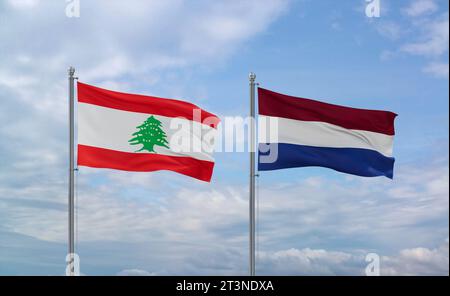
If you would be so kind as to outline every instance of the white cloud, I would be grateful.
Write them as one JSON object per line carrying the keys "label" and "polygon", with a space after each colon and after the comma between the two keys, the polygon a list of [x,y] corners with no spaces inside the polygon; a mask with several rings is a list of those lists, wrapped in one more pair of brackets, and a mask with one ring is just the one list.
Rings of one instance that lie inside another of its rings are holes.
{"label": "white cloud", "polygon": [[431,63],[424,68],[424,72],[430,74],[431,74],[439,78],[449,78],[449,65],[448,63],[438,62],[434,62],[432,63]]}
{"label": "white cloud", "polygon": [[421,41],[405,44],[400,50],[413,55],[420,55],[430,57],[438,57],[448,52],[449,48],[449,17],[448,13],[447,13],[439,18],[421,25],[424,29],[424,33]]}
{"label": "white cloud", "polygon": [[117,273],[118,276],[152,276],[156,275],[155,273],[151,273],[147,271],[139,269],[126,269]]}
{"label": "white cloud", "polygon": [[435,2],[434,0],[413,0],[410,5],[406,8],[404,9],[404,13],[409,16],[413,17],[417,17],[436,12],[438,10],[438,6]]}
{"label": "white cloud", "polygon": [[258,255],[258,267],[260,274],[264,275],[268,274],[273,275],[326,275],[349,274],[360,274],[363,269],[361,259],[356,259],[350,254],[343,252],[329,251],[321,249],[313,249],[307,248],[299,250],[299,249],[292,248],[287,250],[272,252],[263,252]]}
{"label": "white cloud", "polygon": [[449,243],[447,238],[445,243],[439,247],[434,249],[424,248],[414,248],[401,250],[397,257],[388,257],[386,256],[382,258],[382,275],[437,275],[449,275]]}
{"label": "white cloud", "polygon": [[40,5],[40,0],[8,0],[8,4],[12,6],[13,8],[24,9],[28,9],[36,7],[39,3]]}
{"label": "white cloud", "polygon": [[341,24],[337,21],[333,22],[332,21],[331,28],[336,31],[341,31],[342,29],[342,28]]}
{"label": "white cloud", "polygon": [[[314,249],[306,248],[301,250],[293,248],[287,250],[272,252],[262,252],[258,257],[258,267],[260,274],[266,275],[364,275],[366,266],[365,257],[369,252],[360,250],[352,253],[346,252],[332,251],[321,249]],[[435,249],[423,248],[404,249],[397,253],[390,256],[380,256],[380,274],[385,276],[406,275],[449,275],[449,249],[448,238],[443,245]]]}
{"label": "white cloud", "polygon": [[[209,1],[201,0],[194,2],[182,0],[154,1],[131,0],[126,2],[101,0],[82,2],[80,18],[73,19],[67,18],[64,12],[65,1],[19,1],[9,1],[17,7],[28,7],[27,11],[7,9],[0,11],[0,17],[7,26],[0,26],[0,35],[2,39],[0,46],[2,70],[0,72],[0,85],[15,93],[15,97],[49,113],[61,121],[65,119],[65,102],[62,98],[66,96],[66,68],[71,65],[76,67],[78,75],[82,81],[110,85],[125,78],[129,81],[133,81],[133,90],[149,83],[147,79],[157,80],[162,76],[177,70],[199,65],[205,68],[217,67],[248,40],[267,29],[270,24],[285,11],[288,5],[288,0],[268,0],[261,6],[257,0],[241,1]],[[181,87],[181,79],[177,80],[177,88]],[[176,93],[168,93],[167,96],[172,96]],[[39,101],[35,98],[39,93]]]}
{"label": "white cloud", "polygon": [[377,30],[379,34],[383,36],[392,40],[397,40],[403,34],[402,29],[400,25],[394,22],[389,21],[385,21],[378,24],[377,25]]}
{"label": "white cloud", "polygon": [[393,59],[395,56],[396,58],[397,52],[388,50],[384,50],[380,55],[380,60],[383,61],[387,61]]}
{"label": "white cloud", "polygon": [[[448,69],[443,68],[448,64],[447,57],[449,50],[449,16],[448,12],[437,14],[438,8],[434,1],[426,0],[413,1],[410,6],[404,9],[404,12],[411,17],[406,21],[410,22],[409,28],[396,22],[388,21],[380,22],[376,23],[376,28],[379,34],[393,41],[398,41],[402,39],[402,43],[396,51],[383,51],[380,58],[384,61],[389,60],[394,57],[400,56],[404,54],[423,57],[427,60],[427,65],[423,68],[423,72],[434,76],[438,78],[448,78]],[[409,42],[403,41],[406,37],[410,38]],[[436,13],[432,16],[428,16],[432,12]]]}

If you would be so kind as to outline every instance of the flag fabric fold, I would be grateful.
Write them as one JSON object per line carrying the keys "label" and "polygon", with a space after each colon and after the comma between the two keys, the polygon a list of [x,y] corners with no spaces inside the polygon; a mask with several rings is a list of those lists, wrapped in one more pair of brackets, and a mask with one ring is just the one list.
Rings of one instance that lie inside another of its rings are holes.
{"label": "flag fabric fold", "polygon": [[[260,147],[258,167],[259,171],[266,171],[298,167],[307,167],[314,166],[330,168],[340,172],[366,177],[385,176],[393,179],[393,168],[395,160],[392,156],[394,134],[395,136],[394,123],[397,114],[385,111],[358,109],[330,104],[308,99],[294,97],[259,88],[258,93],[260,122],[273,120],[277,122],[278,131],[276,140],[260,139]],[[263,148],[269,144],[276,144],[278,154],[275,160],[270,162],[263,162],[261,157],[270,154]]]}
{"label": "flag fabric fold", "polygon": [[169,170],[207,182],[211,180],[214,166],[213,149],[218,125],[220,121],[218,117],[190,103],[177,100],[117,92],[104,89],[78,82],[77,86],[78,96],[78,165],[82,166],[140,172],[148,172],[162,170]]}

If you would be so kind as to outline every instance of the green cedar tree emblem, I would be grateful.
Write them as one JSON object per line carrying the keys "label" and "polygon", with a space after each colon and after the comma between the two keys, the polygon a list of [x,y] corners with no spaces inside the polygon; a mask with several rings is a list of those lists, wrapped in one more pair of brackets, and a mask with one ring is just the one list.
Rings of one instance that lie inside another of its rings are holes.
{"label": "green cedar tree emblem", "polygon": [[131,145],[142,145],[144,146],[140,149],[135,152],[138,152],[146,150],[150,152],[155,152],[154,147],[155,145],[164,147],[169,148],[166,134],[162,128],[162,123],[152,115],[143,123],[137,127],[138,131],[132,134],[133,138],[128,141]]}

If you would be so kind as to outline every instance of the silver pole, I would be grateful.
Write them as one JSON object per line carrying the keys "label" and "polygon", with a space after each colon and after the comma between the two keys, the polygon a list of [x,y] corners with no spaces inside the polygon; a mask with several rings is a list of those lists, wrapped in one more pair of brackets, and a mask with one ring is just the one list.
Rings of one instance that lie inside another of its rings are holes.
{"label": "silver pole", "polygon": [[250,275],[253,276],[255,275],[255,174],[255,110],[255,82],[256,76],[253,72],[249,74],[250,94],[250,114],[251,118],[250,129],[250,186],[249,209],[249,213],[250,221],[249,225],[250,235]]}
{"label": "silver pole", "polygon": [[68,217],[69,235],[69,244],[68,249],[70,261],[68,263],[70,267],[70,274],[71,276],[75,275],[74,266],[74,259],[75,247],[74,238],[75,234],[74,227],[74,175],[75,166],[74,168],[74,92],[75,84],[74,86],[75,76],[74,78],[75,70],[72,66],[68,69],[69,79],[69,133],[70,137],[69,144],[69,152],[70,156],[69,163],[69,192],[68,207],[69,213]]}

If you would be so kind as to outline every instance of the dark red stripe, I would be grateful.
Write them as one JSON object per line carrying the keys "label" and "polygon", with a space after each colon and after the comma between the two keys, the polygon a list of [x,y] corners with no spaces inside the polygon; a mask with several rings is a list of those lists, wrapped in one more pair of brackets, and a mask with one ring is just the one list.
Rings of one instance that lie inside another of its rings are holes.
{"label": "dark red stripe", "polygon": [[286,118],[305,121],[318,121],[325,122],[343,127],[348,129],[365,130],[390,135],[395,135],[394,122],[397,114],[387,111],[359,109],[330,104],[308,99],[289,96],[264,89],[258,87],[259,110],[259,114],[269,116]]}
{"label": "dark red stripe", "polygon": [[[112,91],[104,89],[78,82],[77,84],[78,96],[78,102],[92,104],[104,107],[128,111],[149,114],[171,117],[181,117],[186,119],[203,123],[217,129],[220,120],[217,116],[201,109],[197,105],[182,101],[135,94],[130,94]],[[197,110],[195,114],[193,110]]]}
{"label": "dark red stripe", "polygon": [[204,161],[188,157],[182,157],[145,153],[130,153],[82,145],[78,145],[78,165],[97,168],[106,168],[126,171],[145,172],[164,170],[172,171],[198,179],[203,181],[210,182],[212,175],[214,166],[214,162]]}

